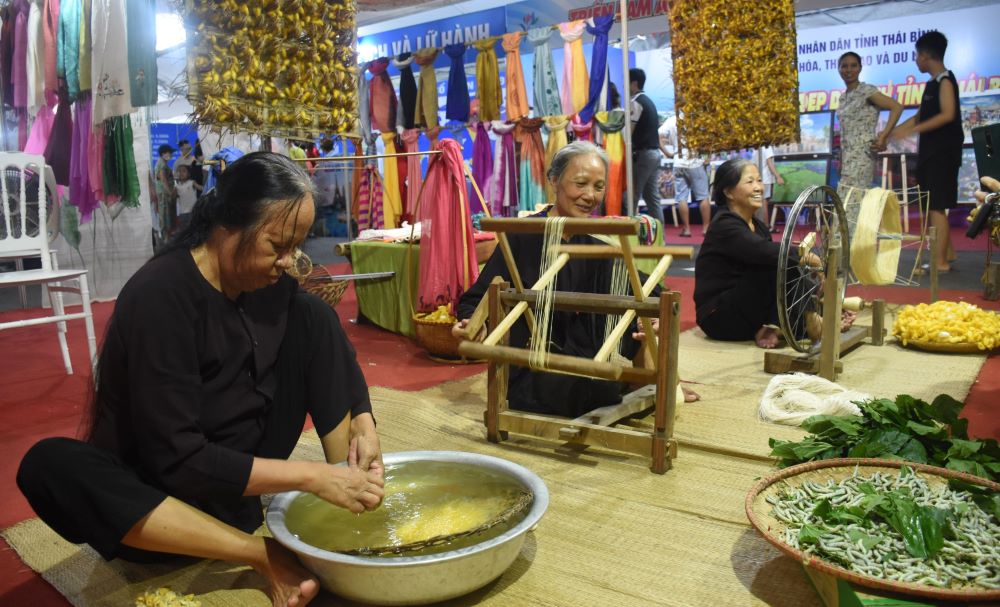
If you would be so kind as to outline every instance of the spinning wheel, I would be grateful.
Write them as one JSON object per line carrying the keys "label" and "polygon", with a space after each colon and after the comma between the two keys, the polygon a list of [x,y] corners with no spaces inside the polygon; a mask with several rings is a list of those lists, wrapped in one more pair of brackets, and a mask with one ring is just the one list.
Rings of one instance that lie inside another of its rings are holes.
{"label": "spinning wheel", "polygon": [[[842,300],[849,266],[848,225],[843,204],[835,191],[827,186],[812,186],[800,194],[788,213],[785,227],[780,243],[776,285],[778,319],[781,332],[787,343],[799,352],[815,352],[819,346],[804,336],[809,313],[822,313],[822,301],[825,280],[835,280],[837,297]],[[838,258],[834,268],[829,268],[832,251],[837,251]],[[819,266],[806,263],[806,256],[819,260]]]}

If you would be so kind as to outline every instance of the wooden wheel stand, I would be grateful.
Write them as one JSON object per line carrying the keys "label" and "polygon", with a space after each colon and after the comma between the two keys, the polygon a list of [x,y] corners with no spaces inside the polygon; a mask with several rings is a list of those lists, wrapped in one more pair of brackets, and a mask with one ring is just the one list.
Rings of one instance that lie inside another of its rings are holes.
{"label": "wooden wheel stand", "polygon": [[[651,471],[662,475],[676,456],[676,442],[672,437],[676,406],[680,295],[676,292],[663,292],[658,299],[649,296],[666,272],[673,256],[691,257],[692,247],[634,247],[627,238],[638,233],[639,222],[627,219],[566,219],[564,235],[588,234],[618,237],[618,244],[559,245],[555,261],[528,291],[523,287],[506,233],[544,233],[546,220],[542,218],[482,220],[482,229],[496,233],[514,288],[496,278],[467,327],[468,335],[476,336],[487,316],[489,333],[483,342],[462,341],[458,352],[467,357],[488,360],[488,402],[485,418],[488,441],[498,442],[507,438],[509,432],[562,441],[578,446],[596,446],[651,457]],[[564,292],[553,293],[553,309],[623,315],[594,359],[557,354],[548,354],[545,372],[565,373],[644,386],[623,398],[623,403],[597,409],[575,419],[513,411],[507,407],[507,382],[510,365],[529,366],[530,350],[507,346],[510,329],[522,315],[533,330],[535,320],[533,312],[540,295],[570,258],[623,258],[633,296]],[[636,368],[608,361],[626,330],[638,316],[644,332],[643,347],[653,367]],[[653,431],[611,427],[615,422],[651,407],[655,408]],[[660,258],[656,267],[643,285],[635,265],[635,258]],[[655,316],[667,338],[658,340],[651,327]]]}
{"label": "wooden wheel stand", "polygon": [[[764,367],[766,372],[774,374],[797,372],[816,374],[830,381],[836,381],[837,375],[843,371],[842,356],[860,344],[866,339],[870,339],[871,345],[883,345],[885,333],[884,325],[885,303],[883,299],[875,299],[872,303],[872,323],[870,327],[856,325],[842,333],[840,329],[842,309],[842,303],[840,295],[843,291],[843,278],[835,281],[827,280],[823,286],[823,320],[820,347],[819,351],[800,355],[769,351],[765,352]],[[829,247],[826,262],[827,276],[835,276],[839,273],[840,255],[840,243],[836,242]]]}

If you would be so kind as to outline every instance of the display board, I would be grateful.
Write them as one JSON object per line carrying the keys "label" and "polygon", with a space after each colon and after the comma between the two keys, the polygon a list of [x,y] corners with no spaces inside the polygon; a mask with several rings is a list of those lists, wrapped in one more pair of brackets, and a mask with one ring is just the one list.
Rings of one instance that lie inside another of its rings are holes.
{"label": "display board", "polygon": [[975,156],[974,148],[970,147],[964,147],[962,151],[962,164],[960,168],[958,180],[958,201],[963,202],[970,202],[975,200],[974,194],[979,188],[979,180],[978,169]]}
{"label": "display board", "polygon": [[817,112],[800,114],[799,118],[800,132],[800,142],[774,146],[773,151],[776,156],[790,156],[831,154],[832,148],[832,111]]}
{"label": "display board", "polygon": [[775,167],[785,180],[783,185],[774,184],[772,194],[771,201],[777,203],[792,203],[802,191],[811,186],[827,184],[829,165],[828,159],[784,159],[775,161]]}
{"label": "display board", "polygon": [[962,123],[965,136],[964,144],[972,144],[971,130],[974,128],[1000,122],[1000,89],[977,95],[962,97],[960,101],[961,105]]}

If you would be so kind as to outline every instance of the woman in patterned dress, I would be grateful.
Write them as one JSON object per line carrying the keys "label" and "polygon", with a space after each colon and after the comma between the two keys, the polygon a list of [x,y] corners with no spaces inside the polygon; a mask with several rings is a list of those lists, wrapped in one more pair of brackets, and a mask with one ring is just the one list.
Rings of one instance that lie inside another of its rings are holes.
{"label": "woman in patterned dress", "polygon": [[[840,98],[840,103],[837,113],[841,128],[841,144],[840,185],[846,187],[870,188],[873,180],[876,154],[886,149],[889,135],[895,126],[903,109],[901,104],[883,94],[874,86],[860,81],[859,76],[862,68],[860,56],[853,52],[846,52],[838,60],[839,72],[846,86],[846,90]],[[884,129],[876,135],[876,128],[880,109],[889,110],[890,114]]]}

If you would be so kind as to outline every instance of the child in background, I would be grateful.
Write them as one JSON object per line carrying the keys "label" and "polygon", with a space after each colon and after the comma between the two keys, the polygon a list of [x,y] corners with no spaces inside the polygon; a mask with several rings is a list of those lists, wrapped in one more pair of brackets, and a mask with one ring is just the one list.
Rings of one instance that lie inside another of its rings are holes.
{"label": "child in background", "polygon": [[175,167],[175,177],[176,181],[175,186],[177,197],[176,201],[177,215],[177,228],[182,229],[187,226],[190,220],[191,213],[199,195],[203,188],[200,184],[191,179],[190,166],[182,164]]}

